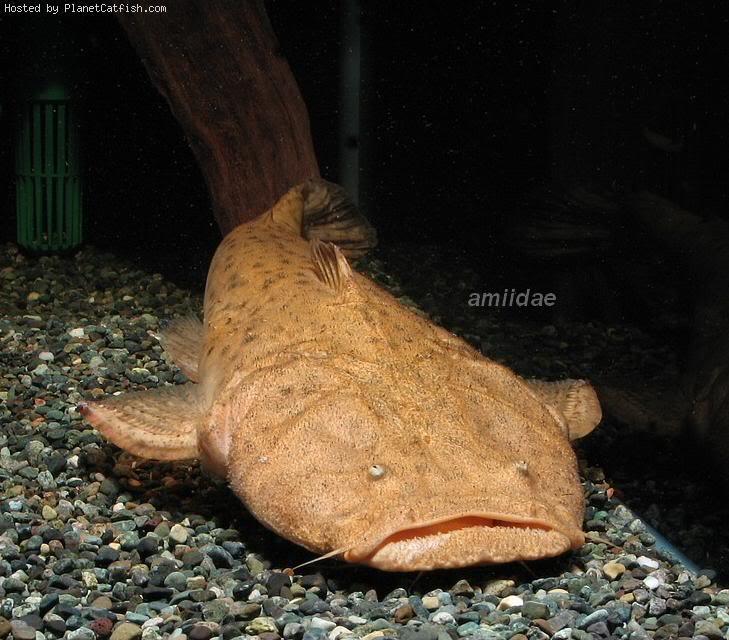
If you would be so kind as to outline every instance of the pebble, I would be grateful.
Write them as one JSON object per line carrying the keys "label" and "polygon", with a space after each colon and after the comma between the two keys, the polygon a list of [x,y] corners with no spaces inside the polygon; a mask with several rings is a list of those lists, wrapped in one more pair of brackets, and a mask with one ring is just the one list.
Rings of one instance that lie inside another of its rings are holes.
{"label": "pebble", "polygon": [[181,545],[186,543],[188,539],[187,529],[183,526],[179,524],[174,524],[170,529],[169,533],[169,537],[175,544],[179,544]]}
{"label": "pebble", "polygon": [[724,633],[718,628],[716,624],[706,620],[698,620],[695,625],[695,638],[703,636],[711,640],[724,640]]}
{"label": "pebble", "polygon": [[652,570],[657,569],[661,566],[658,561],[648,557],[644,556],[637,557],[637,563],[641,568]]}
{"label": "pebble", "polygon": [[488,582],[484,585],[483,590],[485,594],[497,596],[501,596],[506,592],[513,588],[515,584],[513,580],[505,579],[496,579]]}
{"label": "pebble", "polygon": [[527,601],[523,603],[521,614],[526,618],[533,619],[544,619],[549,617],[549,609],[547,605],[543,603],[534,601]]}
{"label": "pebble", "polygon": [[515,607],[522,607],[524,603],[523,599],[521,597],[514,595],[510,595],[502,598],[498,606],[498,610],[504,610]]}
{"label": "pebble", "polygon": [[[309,628],[316,628],[321,629],[327,632],[333,630],[337,626],[336,623],[330,620],[315,616],[313,616],[310,620]],[[274,631],[277,629],[271,629]]]}
{"label": "pebble", "polygon": [[648,575],[643,581],[643,583],[649,590],[654,590],[663,583],[656,577],[652,575]]}
{"label": "pebble", "polygon": [[48,521],[56,519],[58,515],[57,511],[48,505],[44,505],[42,509],[41,514],[44,520]]}
{"label": "pebble", "polygon": [[137,624],[126,622],[122,622],[113,629],[110,640],[136,640],[137,638],[141,638],[142,632],[142,628]]}
{"label": "pebble", "polygon": [[211,627],[205,625],[199,624],[195,624],[192,628],[188,633],[189,640],[209,640],[213,637],[214,633]]}
{"label": "pebble", "polygon": [[604,574],[611,580],[614,580],[618,578],[624,573],[626,569],[624,565],[618,562],[611,561],[604,564],[602,569]]}
{"label": "pebble", "polygon": [[246,628],[246,632],[252,635],[258,635],[267,632],[277,632],[278,630],[275,620],[270,617],[257,617],[248,624]]}
{"label": "pebble", "polygon": [[[302,636],[304,632],[304,627],[301,623],[297,622],[289,622],[284,625],[283,631],[283,637],[288,640]],[[331,633],[332,633],[337,629],[335,628]]]}
{"label": "pebble", "polygon": [[96,624],[100,621],[95,621],[90,624],[89,628],[83,627],[70,631],[66,635],[66,640],[96,640],[97,636],[102,638],[108,636],[108,632],[104,635],[95,633],[94,628],[98,628],[102,625]]}
{"label": "pebble", "polygon": [[[328,635],[328,640],[337,640],[340,638],[344,638],[353,635],[352,631],[346,627],[342,626],[335,626]],[[286,636],[284,628],[284,637],[289,638],[293,636]],[[291,624],[296,624],[294,623],[288,623]]]}
{"label": "pebble", "polygon": [[585,629],[593,624],[607,620],[609,616],[609,612],[605,609],[598,609],[588,615],[580,622],[578,626],[583,629]]}
{"label": "pebble", "polygon": [[14,640],[35,640],[36,634],[36,630],[25,622],[20,620],[13,620],[10,624],[13,637]]}
{"label": "pebble", "polygon": [[432,615],[431,619],[433,623],[442,625],[447,624],[454,624],[455,620],[453,616],[450,612],[446,611],[439,611]]}

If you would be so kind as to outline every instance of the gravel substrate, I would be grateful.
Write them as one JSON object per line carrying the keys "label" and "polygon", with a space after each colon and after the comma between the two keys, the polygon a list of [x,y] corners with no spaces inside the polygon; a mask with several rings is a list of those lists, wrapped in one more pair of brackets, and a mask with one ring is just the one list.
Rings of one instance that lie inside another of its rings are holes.
{"label": "gravel substrate", "polygon": [[[118,392],[184,382],[186,377],[165,361],[154,335],[162,320],[200,310],[201,297],[90,248],[72,257],[23,258],[12,245],[0,250],[0,638],[39,640],[46,638],[136,640],[259,637],[263,640],[330,640],[396,638],[403,640],[512,639],[692,638],[729,639],[729,589],[722,589],[711,570],[696,575],[660,556],[646,527],[617,499],[618,493],[600,468],[583,464],[587,502],[586,529],[594,539],[572,555],[536,563],[414,574],[388,574],[329,560],[306,568],[302,575],[289,569],[312,555],[272,535],[249,516],[226,487],[202,474],[197,465],[144,462],[122,453],[82,421],[75,408],[79,401]],[[627,328],[521,324],[480,314],[453,319],[453,291],[468,290],[469,283],[454,288],[446,275],[435,285],[432,267],[427,294],[418,299],[426,311],[525,374],[553,377],[589,373],[605,357],[605,344],[626,358],[640,357],[623,348]],[[369,259],[363,267],[399,294],[402,290],[377,259]],[[647,348],[640,358],[664,358],[661,348]],[[440,291],[450,314],[438,311]],[[419,261],[427,274],[428,260]]]}

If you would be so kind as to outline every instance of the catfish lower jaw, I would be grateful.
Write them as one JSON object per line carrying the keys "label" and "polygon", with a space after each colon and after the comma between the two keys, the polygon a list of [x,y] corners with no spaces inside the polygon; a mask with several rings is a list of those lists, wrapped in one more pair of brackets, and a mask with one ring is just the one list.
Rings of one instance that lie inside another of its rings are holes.
{"label": "catfish lower jaw", "polygon": [[476,515],[465,515],[458,517],[401,529],[387,536],[374,545],[366,545],[348,550],[343,556],[346,561],[364,564],[386,571],[406,571],[464,567],[469,565],[490,564],[537,559],[543,557],[560,555],[573,548],[578,548],[585,541],[581,531],[562,532],[546,522],[512,520]]}

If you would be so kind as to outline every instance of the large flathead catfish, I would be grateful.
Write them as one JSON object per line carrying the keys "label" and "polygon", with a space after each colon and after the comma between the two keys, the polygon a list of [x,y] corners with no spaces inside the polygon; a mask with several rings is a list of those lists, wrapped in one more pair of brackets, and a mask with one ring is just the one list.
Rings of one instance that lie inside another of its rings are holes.
{"label": "large flathead catfish", "polygon": [[225,479],[255,517],[278,534],[313,551],[388,570],[420,570],[551,557],[582,545],[583,496],[569,439],[588,433],[600,421],[600,408],[592,388],[585,381],[529,382],[481,355],[462,340],[406,308],[367,277],[352,271],[337,245],[302,237],[302,217],[326,200],[327,182],[311,181],[288,192],[268,213],[233,230],[222,242],[212,261],[206,286],[203,323],[190,319],[174,322],[162,338],[169,355],[193,382],[82,405],[82,414],[112,442],[139,456],[162,460],[197,458]]}

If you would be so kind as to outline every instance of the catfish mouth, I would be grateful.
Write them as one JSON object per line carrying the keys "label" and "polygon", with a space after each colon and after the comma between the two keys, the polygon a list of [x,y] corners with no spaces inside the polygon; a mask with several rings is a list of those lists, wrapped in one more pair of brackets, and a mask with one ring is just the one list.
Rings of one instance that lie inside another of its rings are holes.
{"label": "catfish mouth", "polygon": [[573,548],[579,548],[584,542],[584,536],[580,530],[565,530],[546,521],[485,515],[468,514],[452,518],[446,518],[418,524],[392,532],[372,544],[364,544],[346,551],[343,557],[346,561],[365,564],[387,571],[414,571],[461,567],[473,565],[502,563],[520,560],[531,560],[559,555]]}

